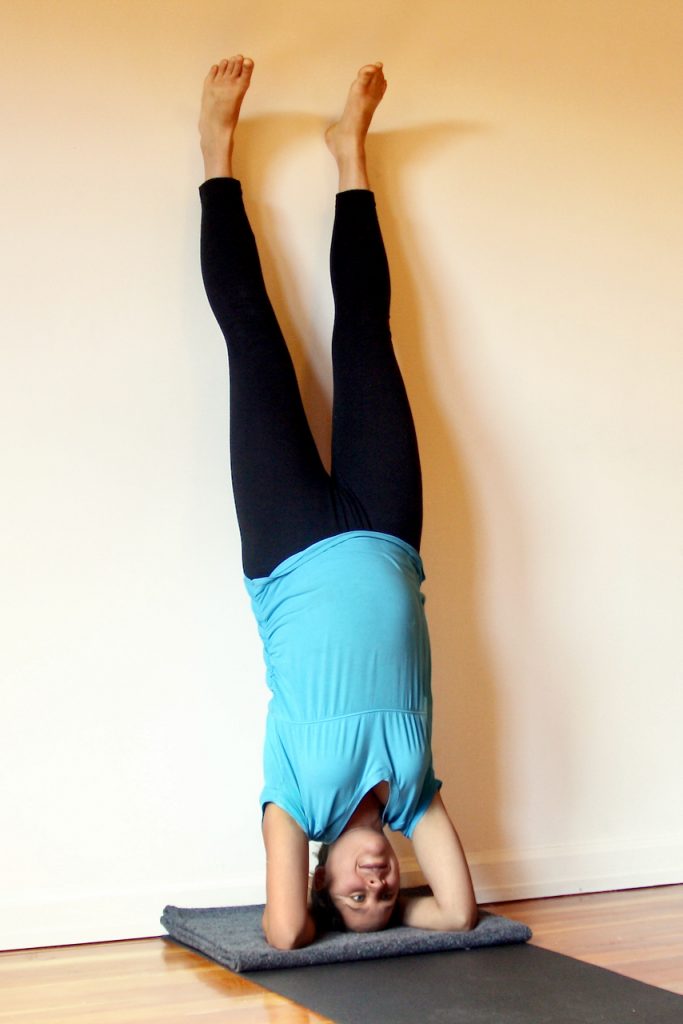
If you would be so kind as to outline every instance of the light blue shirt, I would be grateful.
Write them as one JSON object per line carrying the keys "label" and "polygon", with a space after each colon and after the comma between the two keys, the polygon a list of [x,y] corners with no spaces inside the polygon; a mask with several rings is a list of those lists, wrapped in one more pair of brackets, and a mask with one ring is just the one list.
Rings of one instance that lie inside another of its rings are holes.
{"label": "light blue shirt", "polygon": [[419,553],[406,542],[387,534],[354,530],[327,538],[284,560],[267,578],[245,579],[263,643],[268,685],[272,692],[266,726],[262,807],[272,801],[293,816],[309,838],[329,842],[336,840],[364,795],[384,779],[391,787],[383,819],[390,828],[410,836],[442,783],[434,777],[431,748],[431,665],[429,639],[421,589],[424,573]]}

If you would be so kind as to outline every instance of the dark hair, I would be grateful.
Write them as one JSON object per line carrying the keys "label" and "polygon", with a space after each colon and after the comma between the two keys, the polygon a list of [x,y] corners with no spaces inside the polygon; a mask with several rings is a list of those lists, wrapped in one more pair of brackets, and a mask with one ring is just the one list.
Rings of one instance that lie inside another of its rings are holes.
{"label": "dark hair", "polygon": [[[347,927],[341,914],[332,900],[328,887],[316,888],[314,883],[311,888],[310,899],[310,910],[316,926],[316,934],[322,934],[329,931],[348,931]],[[318,867],[325,867],[330,847],[329,844],[321,844],[318,854]]]}
{"label": "dark hair", "polygon": [[[316,934],[322,934],[329,931],[337,931],[344,932],[349,930],[340,912],[333,901],[327,886],[318,889],[312,884],[310,896],[310,910],[316,926]],[[397,899],[390,919],[385,927],[392,927],[401,924],[401,912],[398,899]],[[330,844],[322,844],[318,852],[318,867],[325,867],[329,853]]]}

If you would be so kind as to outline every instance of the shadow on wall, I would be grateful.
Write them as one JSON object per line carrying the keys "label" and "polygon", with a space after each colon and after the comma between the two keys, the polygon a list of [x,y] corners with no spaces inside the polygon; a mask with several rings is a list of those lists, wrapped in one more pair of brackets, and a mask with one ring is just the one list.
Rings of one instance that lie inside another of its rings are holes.
{"label": "shadow on wall", "polygon": [[[423,549],[432,549],[427,566],[428,610],[433,651],[435,712],[434,741],[436,770],[444,780],[444,798],[464,840],[485,837],[486,845],[503,846],[500,816],[500,756],[495,713],[495,682],[479,627],[475,587],[478,569],[474,521],[464,464],[447,418],[443,413],[424,354],[426,335],[447,322],[434,289],[423,277],[417,290],[412,275],[416,260],[406,258],[406,252],[419,255],[424,242],[419,225],[411,221],[409,205],[411,167],[431,151],[486,128],[476,124],[450,122],[387,133],[372,133],[368,141],[369,163],[391,269],[393,337],[413,407],[419,436],[425,488],[425,525]],[[298,371],[313,432],[322,447],[329,442],[330,410],[326,387],[306,366],[303,344],[291,314],[297,283],[283,280],[276,267],[271,226],[265,223],[268,208],[261,203],[248,206],[270,295]],[[250,195],[262,197],[272,165],[282,151],[323,132],[326,123],[314,114],[281,114],[242,119],[240,126],[238,173],[248,178]],[[453,358],[456,339],[443,338],[439,374],[454,402],[467,403]],[[466,806],[477,808],[475,814],[462,819]],[[398,843],[399,851],[408,849],[405,841]],[[478,793],[476,802],[464,794]]]}
{"label": "shadow on wall", "polygon": [[[453,280],[448,312],[436,287],[422,272],[417,286],[414,268],[430,266],[424,229],[410,214],[411,169],[424,162],[430,151],[462,142],[470,135],[487,130],[485,125],[453,121],[399,132],[372,134],[369,144],[370,163],[381,169],[378,199],[392,276],[392,332],[416,419],[424,476],[425,516],[422,550],[425,557],[427,603],[433,658],[433,685],[435,709],[433,746],[437,772],[444,780],[444,799],[468,849],[505,846],[502,808],[501,751],[496,712],[496,682],[479,619],[477,592],[480,572],[475,517],[465,462],[452,426],[453,420],[442,408],[444,393],[463,410],[471,406],[456,360],[458,337],[441,336],[434,345],[433,332],[453,334],[453,292],[457,292],[457,281]],[[435,386],[435,368],[426,361],[427,346],[438,353],[439,390]]]}

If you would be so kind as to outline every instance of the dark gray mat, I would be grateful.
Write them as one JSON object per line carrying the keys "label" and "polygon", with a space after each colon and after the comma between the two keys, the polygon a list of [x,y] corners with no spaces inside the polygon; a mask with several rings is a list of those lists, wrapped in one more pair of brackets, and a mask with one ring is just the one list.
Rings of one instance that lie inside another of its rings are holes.
{"label": "dark gray mat", "polygon": [[261,971],[247,976],[253,981],[341,1024],[633,1024],[683,1024],[683,997],[576,960],[529,945],[513,945],[467,952],[412,956],[399,959],[306,968],[302,970]]}
{"label": "dark gray mat", "polygon": [[497,915],[484,914],[474,930],[467,932],[433,932],[407,927],[398,927],[370,933],[330,933],[303,949],[288,951],[274,950],[264,939],[261,927],[262,906],[190,909],[167,906],[160,920],[172,938],[201,952],[234,971],[256,971],[402,956],[419,953],[472,948],[510,942],[526,942],[532,934],[526,926]]}

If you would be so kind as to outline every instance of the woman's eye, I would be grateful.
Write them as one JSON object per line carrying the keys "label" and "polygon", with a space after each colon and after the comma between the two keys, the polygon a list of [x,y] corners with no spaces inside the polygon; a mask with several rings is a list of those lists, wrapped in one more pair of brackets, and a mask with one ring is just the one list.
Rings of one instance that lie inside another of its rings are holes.
{"label": "woman's eye", "polygon": [[351,898],[354,902],[359,903],[363,903],[365,900],[365,894],[358,893],[352,895]]}
{"label": "woman's eye", "polygon": [[380,894],[380,900],[389,902],[394,899],[394,894],[388,891],[384,891],[384,892]]}

